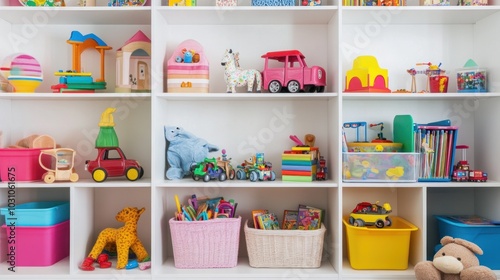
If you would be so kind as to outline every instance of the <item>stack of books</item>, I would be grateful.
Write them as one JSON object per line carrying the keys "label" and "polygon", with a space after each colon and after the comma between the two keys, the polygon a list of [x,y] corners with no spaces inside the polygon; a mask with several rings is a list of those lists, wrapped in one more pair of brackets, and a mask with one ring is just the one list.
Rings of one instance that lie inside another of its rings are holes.
{"label": "stack of books", "polygon": [[297,146],[292,148],[292,150],[288,150],[283,152],[282,157],[282,181],[310,182],[316,179],[316,174],[319,155],[319,149],[316,147],[309,147],[305,146],[303,147]]}

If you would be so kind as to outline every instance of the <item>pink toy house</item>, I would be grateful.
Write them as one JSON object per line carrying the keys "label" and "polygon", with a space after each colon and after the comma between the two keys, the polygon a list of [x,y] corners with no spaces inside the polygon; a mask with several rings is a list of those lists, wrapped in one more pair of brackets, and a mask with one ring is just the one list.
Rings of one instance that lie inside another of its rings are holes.
{"label": "pink toy house", "polygon": [[151,65],[151,40],[141,31],[139,31],[125,42],[124,46],[123,46],[117,50],[116,69],[116,92],[151,92],[151,77],[150,73]]}
{"label": "pink toy house", "polygon": [[346,84],[345,92],[391,92],[388,86],[388,70],[379,67],[377,60],[374,56],[370,56],[359,56],[354,60],[352,69],[347,71],[345,84]]}
{"label": "pink toy house", "polygon": [[189,39],[179,44],[167,62],[165,71],[166,73],[166,84],[167,92],[172,93],[209,93],[209,63],[202,46],[196,40]]}

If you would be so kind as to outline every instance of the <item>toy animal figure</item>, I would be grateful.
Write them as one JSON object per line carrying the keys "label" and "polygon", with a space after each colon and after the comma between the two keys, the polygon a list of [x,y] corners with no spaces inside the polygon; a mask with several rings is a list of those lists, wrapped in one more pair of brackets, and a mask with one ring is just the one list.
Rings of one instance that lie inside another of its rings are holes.
{"label": "toy animal figure", "polygon": [[227,93],[235,93],[237,87],[247,86],[247,91],[252,92],[254,87],[254,83],[256,83],[256,91],[261,93],[262,82],[262,78],[261,74],[258,70],[252,69],[241,69],[237,67],[235,57],[231,49],[225,51],[225,53],[221,62],[221,65],[225,67],[225,77],[227,88]]}
{"label": "toy animal figure", "polygon": [[164,128],[165,138],[167,143],[166,158],[167,165],[166,176],[167,179],[180,179],[190,174],[191,167],[197,163],[202,161],[207,157],[209,152],[219,151],[217,146],[209,143],[205,140],[198,137],[186,131],[182,128],[173,126],[165,126]]}
{"label": "toy animal figure", "polygon": [[115,244],[116,247],[117,255],[117,263],[116,267],[119,269],[125,268],[128,262],[129,249],[133,251],[137,257],[137,261],[141,262],[149,259],[149,256],[147,252],[137,235],[137,223],[141,214],[146,210],[143,208],[139,209],[135,207],[125,207],[115,217],[117,221],[126,223],[122,228],[106,228],[101,231],[90,253],[80,266],[80,269],[88,271],[94,270],[93,263],[97,262],[100,268],[109,268],[112,264],[108,260],[108,256],[101,253],[105,247]]}
{"label": "toy animal figure", "polygon": [[417,280],[492,280],[497,279],[496,275],[490,268],[480,265],[476,254],[482,255],[483,251],[479,246],[467,240],[446,236],[441,239],[442,248],[434,255],[433,261],[423,261],[416,264],[414,269]]}

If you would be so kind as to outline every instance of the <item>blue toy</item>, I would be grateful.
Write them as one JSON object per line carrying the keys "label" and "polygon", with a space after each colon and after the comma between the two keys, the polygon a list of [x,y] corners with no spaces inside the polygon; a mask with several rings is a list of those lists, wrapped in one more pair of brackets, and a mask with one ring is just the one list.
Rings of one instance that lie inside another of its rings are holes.
{"label": "blue toy", "polygon": [[205,140],[198,137],[186,131],[182,128],[173,126],[165,126],[164,130],[167,147],[166,150],[166,179],[180,179],[190,174],[191,165],[192,166],[199,162],[202,162],[207,157],[209,152],[219,151],[217,146],[209,143]]}

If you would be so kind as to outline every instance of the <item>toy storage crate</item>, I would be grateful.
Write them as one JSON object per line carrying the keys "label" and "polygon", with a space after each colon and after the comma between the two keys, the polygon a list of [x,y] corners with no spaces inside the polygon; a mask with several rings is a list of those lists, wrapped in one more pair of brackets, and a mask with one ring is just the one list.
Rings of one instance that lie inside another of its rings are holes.
{"label": "toy storage crate", "polygon": [[241,223],[241,217],[236,218],[229,218],[213,219],[205,221],[177,221],[172,218],[169,222],[172,241],[174,260],[174,264],[176,268],[224,268],[235,267],[237,264]]}
{"label": "toy storage crate", "polygon": [[392,270],[404,270],[408,268],[408,260],[409,256],[411,232],[419,229],[402,218],[395,216],[391,216],[392,221],[392,225],[383,228],[369,227],[359,227],[353,226],[348,223],[348,217],[342,219],[346,229],[346,233],[348,256],[351,267],[355,269]]}
{"label": "toy storage crate", "polygon": [[496,225],[470,225],[457,221],[445,216],[435,216],[438,222],[439,237],[450,236],[456,238],[461,238],[477,244],[483,251],[483,255],[477,255],[480,264],[488,267],[494,270],[500,270],[500,241],[500,226]]}
{"label": "toy storage crate", "polygon": [[[2,148],[0,151],[0,177],[1,181],[5,182],[9,181],[9,177],[8,168],[15,167],[12,173],[15,175],[15,181],[37,181],[42,180],[42,176],[46,171],[39,165],[39,156],[42,149],[36,148]],[[46,166],[50,166],[50,158],[46,159],[42,159],[42,161]]]}
{"label": "toy storage crate", "polygon": [[[70,224],[69,220],[52,226],[15,226],[15,246],[16,266],[50,266],[69,256],[69,244]],[[1,226],[6,230],[7,236],[10,236],[11,228],[5,224]],[[10,252],[9,249],[10,244],[6,244],[8,253]]]}
{"label": "toy storage crate", "polygon": [[343,153],[343,182],[389,182],[393,183],[404,182],[416,182],[418,178],[418,167],[419,153],[388,153],[382,152],[380,153]]}
{"label": "toy storage crate", "polygon": [[321,228],[317,230],[266,230],[256,229],[248,227],[248,222],[246,222],[244,229],[247,248],[250,266],[255,267],[278,268],[316,268],[320,267],[322,258],[324,238],[326,230],[325,226],[322,224]]}
{"label": "toy storage crate", "polygon": [[295,0],[252,0],[252,6],[295,6]]}
{"label": "toy storage crate", "polygon": [[0,214],[5,216],[5,219],[12,218],[16,218],[16,226],[51,226],[60,223],[69,219],[70,212],[69,207],[69,202],[61,201],[45,201],[43,202],[32,202],[16,205],[12,212],[10,212],[8,207],[0,208]]}

